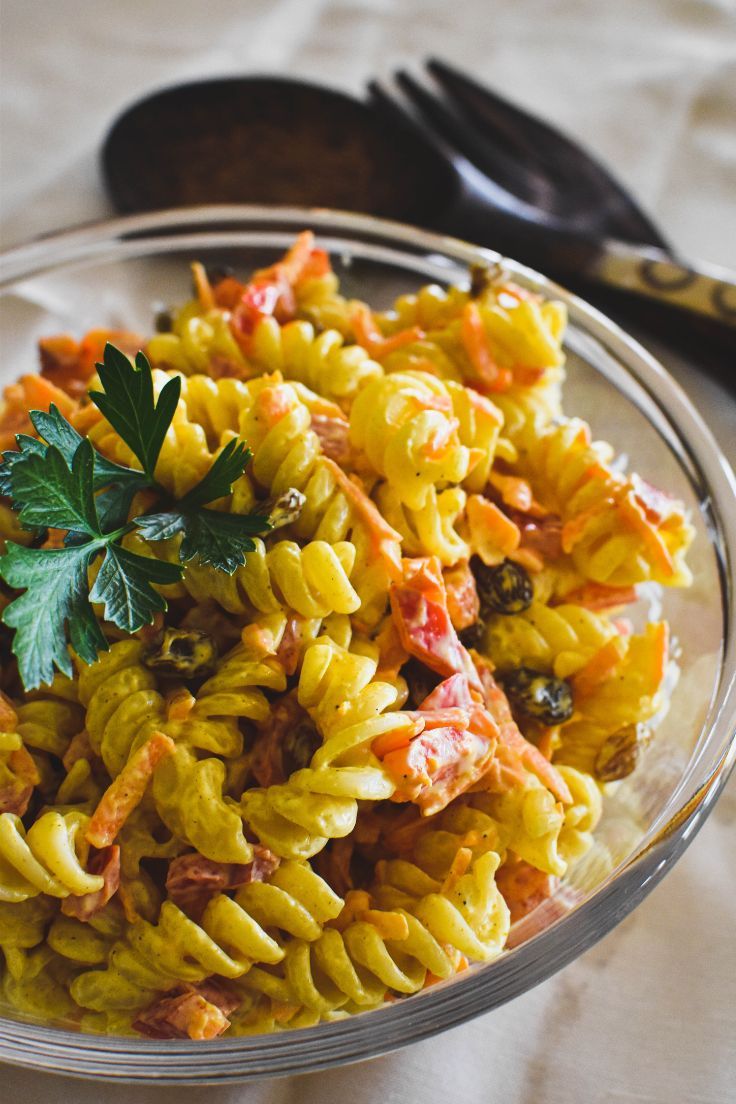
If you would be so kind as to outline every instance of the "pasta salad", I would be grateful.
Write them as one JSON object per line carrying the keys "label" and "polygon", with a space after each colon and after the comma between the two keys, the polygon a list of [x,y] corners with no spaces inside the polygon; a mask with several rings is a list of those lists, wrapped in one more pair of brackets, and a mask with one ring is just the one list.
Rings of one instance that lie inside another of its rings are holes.
{"label": "pasta salad", "polygon": [[41,340],[40,369],[6,388],[0,412],[0,938],[3,1000],[21,1013],[95,1032],[200,1039],[301,1027],[379,1007],[502,955],[512,923],[536,909],[591,846],[605,787],[635,770],[665,699],[670,646],[666,620],[635,629],[626,612],[642,583],[688,586],[686,553],[694,535],[682,503],[616,463],[613,449],[562,408],[564,307],[521,288],[497,266],[473,268],[466,286],[425,286],[384,312],[343,296],[327,255],[305,231],[280,261],[245,278],[193,264],[193,299],[158,316],[154,336],[107,330]]}

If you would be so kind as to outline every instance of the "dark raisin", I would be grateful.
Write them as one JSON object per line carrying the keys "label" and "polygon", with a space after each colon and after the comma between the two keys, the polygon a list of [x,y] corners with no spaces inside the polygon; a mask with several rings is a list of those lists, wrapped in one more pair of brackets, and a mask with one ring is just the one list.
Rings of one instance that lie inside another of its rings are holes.
{"label": "dark raisin", "polygon": [[462,644],[467,648],[473,648],[478,649],[482,643],[484,636],[486,627],[484,622],[479,619],[459,633],[459,638]]}
{"label": "dark raisin", "polygon": [[143,660],[146,666],[157,670],[164,674],[183,676],[192,678],[201,676],[207,673],[214,667],[217,657],[217,648],[212,638],[202,631],[165,628],[159,645],[144,655]]}
{"label": "dark raisin", "polygon": [[651,737],[651,731],[644,724],[630,724],[610,735],[601,746],[596,757],[594,767],[594,775],[600,782],[608,782],[621,779],[632,773],[636,766],[643,748]]}
{"label": "dark raisin", "polygon": [[527,667],[521,667],[504,676],[503,685],[512,706],[525,716],[537,718],[547,725],[561,724],[571,717],[573,710],[573,699],[570,684],[564,680]]}
{"label": "dark raisin", "polygon": [[287,778],[294,772],[308,766],[315,752],[321,745],[321,739],[315,727],[309,721],[303,721],[298,723],[285,734],[282,749],[282,756],[283,772]]}
{"label": "dark raisin", "polygon": [[167,309],[162,309],[156,313],[154,325],[156,333],[168,333],[172,331],[173,327],[173,317],[171,311]]}
{"label": "dark raisin", "polygon": [[516,614],[528,609],[533,599],[533,585],[526,570],[520,565],[507,559],[497,566],[487,566],[478,558],[474,556],[471,566],[474,574],[482,612],[491,611],[505,615]]}
{"label": "dark raisin", "polygon": [[276,529],[289,525],[298,519],[306,501],[306,496],[296,488],[289,488],[277,497],[258,504],[255,511],[268,517],[271,530]]}
{"label": "dark raisin", "polygon": [[478,263],[470,265],[470,287],[469,292],[471,300],[481,298],[492,285],[505,277],[504,269],[497,261],[492,264]]}
{"label": "dark raisin", "polygon": [[409,694],[406,704],[407,709],[417,708],[432,691],[441,680],[441,676],[429,669],[416,658],[412,657],[402,668],[401,673],[407,683],[409,690]]}

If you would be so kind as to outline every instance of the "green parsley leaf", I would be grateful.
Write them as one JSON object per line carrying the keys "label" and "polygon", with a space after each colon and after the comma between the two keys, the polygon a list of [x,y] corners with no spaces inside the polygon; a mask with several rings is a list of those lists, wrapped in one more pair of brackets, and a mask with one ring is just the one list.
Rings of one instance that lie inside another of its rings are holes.
{"label": "green parsley leaf", "polygon": [[107,650],[108,646],[88,598],[88,567],[98,549],[97,543],[89,543],[81,547],[57,550],[31,549],[8,542],[6,554],[0,559],[0,576],[12,587],[26,590],[5,608],[2,619],[8,627],[15,629],[12,649],[17,658],[20,676],[27,691],[52,681],[55,667],[70,677],[73,672],[67,644],[68,639],[84,663],[94,663],[100,650]]}
{"label": "green parsley leaf", "polygon": [[84,438],[76,449],[70,468],[58,448],[49,445],[44,455],[29,453],[23,456],[23,462],[13,465],[11,475],[12,498],[21,504],[19,519],[22,525],[32,528],[52,527],[85,533],[93,537],[101,534],[93,493],[93,475],[94,455],[91,443]]}
{"label": "green parsley leaf", "polygon": [[152,542],[166,540],[182,532],[183,537],[179,550],[179,558],[181,562],[189,561],[196,556],[201,564],[210,565],[231,575],[237,568],[245,563],[245,553],[255,548],[252,536],[266,531],[270,528],[267,517],[260,515],[246,515],[230,514],[204,508],[188,512],[177,510],[143,516],[135,519],[139,537]]}
{"label": "green parsley leaf", "polygon": [[175,413],[181,390],[181,379],[177,376],[168,381],[161,391],[157,403],[154,399],[152,374],[149,362],[142,352],[137,353],[134,367],[122,352],[108,342],[104,351],[104,363],[97,365],[100,380],[105,392],[90,392],[90,398],[137,457],[150,481],[153,482],[156,463],[167,431]]}
{"label": "green parsley leaf", "polygon": [[[176,504],[154,478],[155,465],[180,395],[180,377],[170,379],[154,402],[152,368],[140,352],[134,367],[123,353],[108,344],[99,371],[105,391],[90,397],[140,461],[143,471],[113,463],[97,452],[52,405],[48,412],[32,411],[29,416],[41,439],[19,433],[16,450],[5,452],[0,459],[0,494],[9,494],[23,526],[32,529],[66,529],[63,549],[24,548],[9,541],[0,562],[0,579],[23,592],[4,609],[2,620],[15,631],[13,647],[27,691],[52,680],[55,668],[71,675],[70,644],[84,662],[91,664],[108,645],[91,603],[102,603],[105,618],[129,634],[135,632],[166,608],[166,601],[154,588],[179,581],[183,566],[132,553],[121,545],[122,537],[137,525],[142,538],[157,542],[180,534],[179,562],[195,559],[232,574],[254,547],[252,536],[294,519],[303,504],[303,495],[291,489],[287,503],[268,507],[268,515],[235,515],[206,508],[206,504],[227,496],[252,456],[246,445],[235,438],[225,446],[203,478]],[[142,488],[151,488],[159,499],[157,512],[128,521],[133,496]],[[104,555],[90,592],[88,572],[99,555]]]}
{"label": "green parsley leaf", "polygon": [[5,451],[2,455],[2,464],[0,464],[0,494],[13,498],[12,475],[14,466],[30,455],[45,455],[46,448],[43,443],[32,437],[20,433],[16,438],[18,450]]}
{"label": "green parsley leaf", "polygon": [[152,621],[154,612],[167,610],[166,600],[152,588],[152,583],[163,585],[179,582],[184,570],[178,565],[139,555],[115,544],[109,544],[90,595],[90,601],[104,603],[104,617],[128,633],[133,633]]}
{"label": "green parsley leaf", "polygon": [[221,451],[204,477],[184,495],[179,504],[183,510],[190,510],[229,495],[232,490],[232,485],[243,473],[252,456],[245,443],[237,439],[232,439]]}
{"label": "green parsley leaf", "polygon": [[[30,418],[39,435],[47,444],[56,446],[69,464],[83,438],[63,416],[53,403],[48,412],[38,411],[30,411]],[[114,463],[95,451],[94,460],[94,483],[95,489],[111,484],[122,485],[134,485],[136,489],[151,485],[144,472]]]}

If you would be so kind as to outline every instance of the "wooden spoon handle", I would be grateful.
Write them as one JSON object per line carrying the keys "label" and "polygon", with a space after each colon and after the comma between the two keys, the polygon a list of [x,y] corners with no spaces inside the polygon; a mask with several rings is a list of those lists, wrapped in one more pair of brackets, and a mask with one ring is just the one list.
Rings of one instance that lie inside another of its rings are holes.
{"label": "wooden spoon handle", "polygon": [[684,262],[658,249],[614,241],[608,241],[603,244],[597,257],[591,264],[586,275],[609,285],[692,312],[736,329],[736,273],[704,262]]}

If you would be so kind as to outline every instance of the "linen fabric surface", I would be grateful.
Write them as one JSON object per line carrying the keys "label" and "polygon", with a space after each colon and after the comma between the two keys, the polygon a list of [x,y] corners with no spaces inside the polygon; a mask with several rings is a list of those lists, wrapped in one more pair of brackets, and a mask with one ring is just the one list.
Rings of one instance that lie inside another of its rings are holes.
{"label": "linen fabric surface", "polygon": [[[5,0],[2,11],[2,157],[0,167],[2,245],[112,213],[102,190],[96,158],[106,128],[122,107],[155,87],[214,74],[273,73],[316,79],[358,92],[369,77],[435,53],[474,73],[518,102],[556,122],[611,164],[684,253],[736,267],[733,198],[736,186],[736,7],[731,0],[622,0],[611,7],[584,0],[518,0],[514,5],[469,0],[460,8],[430,0],[230,0],[108,3]],[[2,1076],[7,1098],[36,1102],[89,1102],[257,1104],[399,1101],[539,1104],[600,1100],[614,1104],[684,1101],[712,1104],[732,1099],[736,1060],[736,971],[733,819],[736,812],[736,780],[732,780],[711,818],[675,869],[641,906],[599,944],[561,973],[512,1003],[434,1039],[368,1063],[303,1077],[228,1088],[139,1088],[78,1082],[6,1067]],[[736,463],[736,401],[729,391],[661,346],[655,350],[692,396],[732,463]]]}

